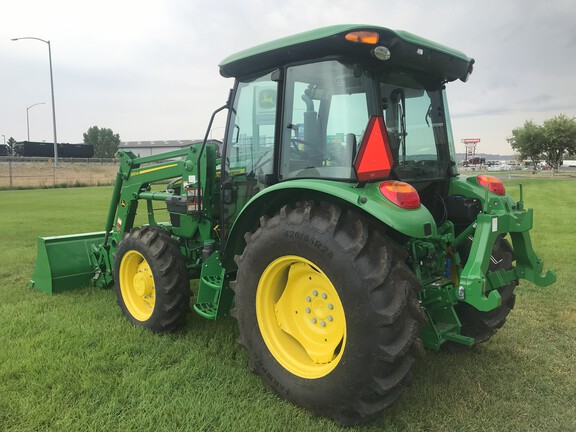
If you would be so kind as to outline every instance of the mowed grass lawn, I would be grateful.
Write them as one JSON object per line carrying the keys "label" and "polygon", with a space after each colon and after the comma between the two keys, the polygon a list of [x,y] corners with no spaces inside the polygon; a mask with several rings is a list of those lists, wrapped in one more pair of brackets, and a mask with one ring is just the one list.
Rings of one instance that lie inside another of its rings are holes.
{"label": "mowed grass lawn", "polygon": [[[236,431],[251,430],[274,431],[334,431],[340,429],[329,420],[319,418],[274,396],[248,368],[245,352],[236,343],[237,331],[234,319],[226,318],[212,322],[191,314],[184,329],[174,335],[158,336],[128,323],[121,313],[112,290],[91,288],[50,296],[26,287],[34,267],[37,236],[102,231],[112,187],[47,190],[0,191],[0,431]],[[576,256],[576,180],[526,180],[523,187],[526,206],[535,208],[535,224],[532,234],[533,243],[546,265],[557,269],[558,283],[545,289],[523,282],[518,289],[516,306],[504,328],[492,340],[465,354],[454,355],[432,352],[415,368],[413,380],[398,403],[372,423],[351,430],[368,431],[471,431],[576,431],[576,309],[574,275]],[[507,183],[510,194],[518,198],[517,182]]]}

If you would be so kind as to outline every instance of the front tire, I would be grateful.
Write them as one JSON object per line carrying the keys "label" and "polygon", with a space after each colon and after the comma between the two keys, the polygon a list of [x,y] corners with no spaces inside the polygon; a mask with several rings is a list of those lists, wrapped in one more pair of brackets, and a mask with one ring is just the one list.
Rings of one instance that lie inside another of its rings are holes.
{"label": "front tire", "polygon": [[186,314],[189,308],[190,292],[184,256],[180,252],[178,243],[172,239],[168,231],[158,227],[145,226],[132,229],[127,237],[120,243],[115,257],[114,280],[118,303],[127,319],[134,324],[145,327],[157,333],[174,331],[184,322]]}
{"label": "front tire", "polygon": [[294,207],[286,206],[272,218],[262,217],[259,230],[246,236],[247,245],[242,255],[236,257],[238,272],[236,282],[232,284],[236,297],[236,306],[233,314],[238,322],[240,334],[239,342],[247,349],[251,367],[279,395],[320,415],[331,417],[340,424],[348,426],[368,421],[398,398],[409,377],[415,358],[423,353],[418,321],[423,315],[416,297],[420,284],[404,262],[406,252],[386,236],[381,234],[354,212],[343,210],[329,203],[314,204],[301,202]]}

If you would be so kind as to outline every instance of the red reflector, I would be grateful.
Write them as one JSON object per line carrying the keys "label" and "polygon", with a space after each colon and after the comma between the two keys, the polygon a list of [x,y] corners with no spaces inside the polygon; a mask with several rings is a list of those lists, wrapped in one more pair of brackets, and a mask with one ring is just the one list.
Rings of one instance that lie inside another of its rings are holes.
{"label": "red reflector", "polygon": [[363,139],[357,156],[354,162],[354,167],[358,181],[366,181],[386,178],[389,176],[393,162],[387,134],[383,118],[378,116],[371,117]]}
{"label": "red reflector", "polygon": [[505,187],[500,179],[496,177],[488,175],[478,175],[477,178],[479,184],[490,191],[498,195],[505,195]]}
{"label": "red reflector", "polygon": [[393,203],[402,208],[407,209],[415,209],[420,207],[420,199],[418,193],[414,187],[407,183],[398,181],[386,181],[380,184],[379,188],[383,196]]}

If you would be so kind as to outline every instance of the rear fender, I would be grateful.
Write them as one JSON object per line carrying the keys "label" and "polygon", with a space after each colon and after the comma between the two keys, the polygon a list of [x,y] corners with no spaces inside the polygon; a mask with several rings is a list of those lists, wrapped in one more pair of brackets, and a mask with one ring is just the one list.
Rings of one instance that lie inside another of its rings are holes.
{"label": "rear fender", "polygon": [[367,214],[394,230],[411,238],[426,238],[437,234],[437,228],[434,219],[426,207],[422,206],[416,209],[403,209],[385,199],[380,192],[377,183],[370,183],[362,187],[356,187],[356,184],[325,180],[312,180],[300,179],[279,183],[269,187],[260,192],[251,199],[241,211],[228,234],[223,255],[223,265],[229,270],[235,269],[234,256],[241,254],[245,246],[244,234],[255,229],[261,216],[270,215],[279,210],[284,204],[301,200],[322,200],[341,203],[345,205],[355,207],[359,213]]}

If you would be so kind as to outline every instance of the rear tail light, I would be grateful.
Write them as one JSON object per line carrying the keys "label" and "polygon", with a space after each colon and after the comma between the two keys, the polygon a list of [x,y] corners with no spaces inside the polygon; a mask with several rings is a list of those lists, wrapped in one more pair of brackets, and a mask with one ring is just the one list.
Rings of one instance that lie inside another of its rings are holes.
{"label": "rear tail light", "polygon": [[500,179],[496,177],[488,175],[478,175],[477,180],[480,185],[492,192],[498,195],[505,195],[505,189],[504,185]]}
{"label": "rear tail light", "polygon": [[385,181],[380,184],[379,189],[383,196],[391,202],[400,207],[406,209],[415,209],[420,207],[420,199],[418,193],[414,187],[407,183],[398,181]]}

